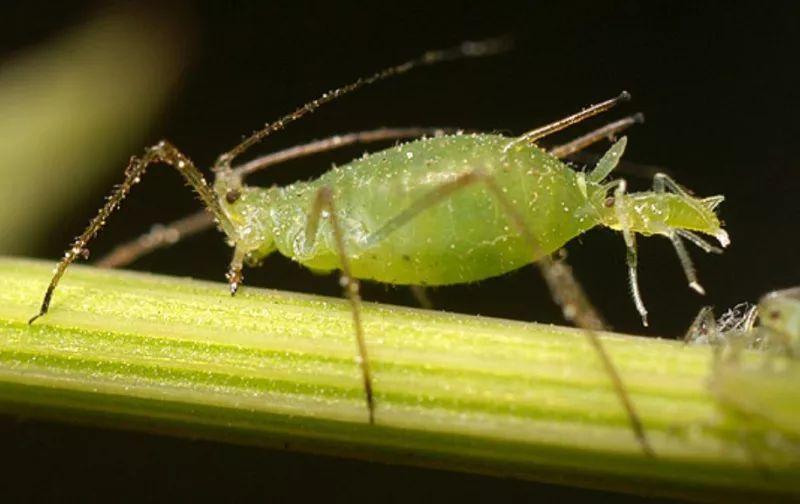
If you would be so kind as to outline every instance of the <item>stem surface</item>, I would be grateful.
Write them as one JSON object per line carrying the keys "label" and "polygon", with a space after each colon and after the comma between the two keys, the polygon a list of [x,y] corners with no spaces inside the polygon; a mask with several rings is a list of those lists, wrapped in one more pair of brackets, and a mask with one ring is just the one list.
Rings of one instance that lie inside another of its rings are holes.
{"label": "stem surface", "polygon": [[221,284],[145,274],[72,266],[57,290],[49,313],[29,327],[27,320],[36,313],[52,270],[50,262],[0,258],[0,406],[4,412],[230,441],[396,463],[420,465],[643,494],[661,494],[705,499],[797,496],[800,492],[798,452],[775,440],[771,425],[731,413],[707,386],[712,360],[710,348],[608,333],[602,338],[630,393],[657,457],[646,458],[630,429],[628,419],[586,335],[576,329],[365,303],[364,326],[374,377],[377,425],[369,426],[350,313],[345,300],[244,287],[234,299]]}

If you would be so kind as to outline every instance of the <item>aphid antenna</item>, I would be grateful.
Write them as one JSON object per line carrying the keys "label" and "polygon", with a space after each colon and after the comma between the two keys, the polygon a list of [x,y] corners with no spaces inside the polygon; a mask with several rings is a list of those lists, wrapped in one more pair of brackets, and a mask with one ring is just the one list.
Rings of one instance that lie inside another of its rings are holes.
{"label": "aphid antenna", "polygon": [[465,41],[457,46],[441,50],[428,51],[418,57],[397,65],[383,69],[367,77],[362,77],[351,83],[327,92],[273,122],[265,124],[263,128],[254,132],[244,140],[218,158],[213,168],[215,172],[231,170],[231,164],[234,159],[271,134],[284,128],[290,123],[299,119],[306,115],[315,111],[322,106],[343,96],[369,85],[388,78],[403,74],[415,68],[464,58],[485,57],[496,55],[510,50],[513,46],[513,40],[507,36],[487,39],[480,41]]}

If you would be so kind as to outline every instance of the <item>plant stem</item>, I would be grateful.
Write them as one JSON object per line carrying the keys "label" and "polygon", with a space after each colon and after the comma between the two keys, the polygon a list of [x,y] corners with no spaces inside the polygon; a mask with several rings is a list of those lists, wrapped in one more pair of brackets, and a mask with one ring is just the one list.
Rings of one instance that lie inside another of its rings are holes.
{"label": "plant stem", "polygon": [[56,292],[50,313],[29,327],[27,320],[36,312],[53,266],[49,263],[0,258],[0,406],[7,412],[225,440],[382,461],[429,466],[645,494],[657,493],[707,499],[797,495],[800,491],[798,458],[782,444],[760,442],[774,434],[767,425],[753,424],[726,411],[706,386],[711,366],[711,350],[670,341],[609,334],[602,338],[628,389],[657,457],[646,458],[631,432],[627,418],[586,335],[576,329],[369,304],[364,309],[365,332],[374,373],[377,425],[368,424],[349,309],[343,300],[250,288],[231,298],[223,285],[168,277],[73,266]]}

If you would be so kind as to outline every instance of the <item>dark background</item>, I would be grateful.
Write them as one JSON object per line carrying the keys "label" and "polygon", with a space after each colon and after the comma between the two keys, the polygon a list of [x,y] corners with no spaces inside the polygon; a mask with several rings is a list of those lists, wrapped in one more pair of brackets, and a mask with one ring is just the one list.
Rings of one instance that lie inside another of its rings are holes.
{"label": "dark background", "polygon": [[[651,328],[642,330],[628,292],[622,238],[609,230],[593,230],[568,245],[569,259],[587,291],[617,330],[678,338],[703,303],[725,308],[773,289],[800,284],[797,196],[800,190],[797,144],[800,85],[797,69],[800,10],[794,2],[621,2],[412,3],[333,3],[283,6],[268,2],[211,2],[183,5],[168,12],[182,12],[194,46],[180,85],[160,119],[142,139],[142,146],[167,137],[205,167],[244,134],[329,89],[432,48],[448,47],[463,40],[510,34],[516,39],[516,51],[490,59],[461,61],[422,69],[344,98],[273,137],[253,152],[263,153],[332,134],[383,126],[432,125],[520,133],[627,89],[635,100],[606,118],[643,110],[648,123],[630,131],[625,160],[666,167],[678,181],[701,195],[725,194],[721,211],[733,244],[721,257],[690,250],[708,294],[704,299],[689,290],[668,240],[640,238],[640,283],[651,317]],[[321,489],[338,499],[407,500],[421,498],[602,498],[608,495],[534,484],[416,469],[390,467],[217,444],[6,419],[3,458],[19,460],[17,485],[3,486],[25,496],[99,496],[110,489],[137,498],[214,496],[227,499],[308,497]],[[431,294],[437,308],[524,320],[562,323],[535,269],[527,268],[480,284],[435,289]],[[161,222],[199,208],[174,171],[153,170],[91,249],[95,256]],[[0,58],[40,42],[105,7],[92,1],[59,5],[33,1],[4,12]],[[137,262],[134,269],[222,281],[231,252],[217,233],[211,232]],[[338,296],[337,279],[313,275],[277,256],[247,275],[247,284]],[[50,233],[51,240],[35,256],[56,259],[102,201],[103,194],[75,194],[75,206]],[[285,183],[322,173],[333,162],[342,163],[364,151],[363,147],[294,162],[252,180],[257,184]],[[365,299],[411,305],[407,289],[371,284],[363,287]],[[651,180],[627,176],[634,189],[648,189]],[[108,187],[119,179],[119,174],[108,177]],[[128,156],[119,157],[120,172]]]}

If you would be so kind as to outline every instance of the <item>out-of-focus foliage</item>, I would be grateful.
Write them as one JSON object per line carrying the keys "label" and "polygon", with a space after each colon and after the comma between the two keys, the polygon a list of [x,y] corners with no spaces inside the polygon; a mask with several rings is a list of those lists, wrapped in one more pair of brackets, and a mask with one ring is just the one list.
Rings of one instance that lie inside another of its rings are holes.
{"label": "out-of-focus foliage", "polygon": [[102,173],[121,169],[119,162],[140,138],[144,130],[154,118],[177,81],[184,60],[185,34],[165,16],[157,16],[126,7],[100,13],[82,25],[0,63],[0,253],[26,253],[32,248],[75,195],[87,190]]}

